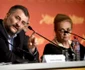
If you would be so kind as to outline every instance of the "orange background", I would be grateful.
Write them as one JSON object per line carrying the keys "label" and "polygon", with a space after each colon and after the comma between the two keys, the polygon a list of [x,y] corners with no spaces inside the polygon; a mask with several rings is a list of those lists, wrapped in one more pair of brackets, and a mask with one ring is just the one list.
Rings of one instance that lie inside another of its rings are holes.
{"label": "orange background", "polygon": [[[85,38],[85,0],[0,0],[0,19],[3,19],[8,11],[10,7],[16,4],[19,4],[23,5],[28,8],[28,9],[30,13],[31,18],[30,19],[30,24],[34,30],[47,38],[51,40],[53,39],[54,35],[53,24],[53,20],[56,14],[61,13],[62,13],[66,14],[70,16],[74,24],[73,33],[75,33]],[[36,37],[38,41],[38,47],[37,47],[39,51],[40,56],[41,58],[41,54],[42,55],[45,44],[49,42],[39,36],[35,34]],[[80,43],[82,43],[85,47],[85,40],[83,40],[79,38]],[[27,33],[29,35],[31,35],[32,31],[29,30]]]}

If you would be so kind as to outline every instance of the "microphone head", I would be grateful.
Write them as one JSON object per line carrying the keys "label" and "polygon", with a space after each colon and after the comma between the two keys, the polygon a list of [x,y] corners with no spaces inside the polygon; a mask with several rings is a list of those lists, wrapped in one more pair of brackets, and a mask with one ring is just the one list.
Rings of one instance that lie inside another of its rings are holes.
{"label": "microphone head", "polygon": [[64,31],[64,33],[70,33],[68,31]]}
{"label": "microphone head", "polygon": [[33,31],[34,31],[31,26],[28,26],[29,29]]}

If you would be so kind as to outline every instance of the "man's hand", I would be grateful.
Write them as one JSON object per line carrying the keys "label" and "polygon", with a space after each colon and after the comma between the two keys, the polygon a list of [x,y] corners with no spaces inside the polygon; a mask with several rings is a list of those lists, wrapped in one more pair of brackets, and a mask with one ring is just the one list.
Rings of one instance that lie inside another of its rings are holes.
{"label": "man's hand", "polygon": [[28,41],[28,49],[31,50],[29,51],[33,53],[35,49],[35,48],[37,45],[37,39],[36,41],[34,34],[36,33],[33,33],[30,37]]}

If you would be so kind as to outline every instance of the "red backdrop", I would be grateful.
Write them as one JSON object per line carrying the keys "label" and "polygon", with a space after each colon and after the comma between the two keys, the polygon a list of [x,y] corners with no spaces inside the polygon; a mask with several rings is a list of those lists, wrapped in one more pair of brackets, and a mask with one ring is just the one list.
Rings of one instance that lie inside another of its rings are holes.
{"label": "red backdrop", "polygon": [[[5,16],[10,7],[16,4],[20,4],[26,6],[28,9],[30,13],[31,18],[30,19],[31,24],[30,22],[30,24],[34,30],[47,38],[51,40],[52,40],[54,36],[53,25],[53,20],[56,14],[61,13],[63,13],[69,15],[73,21],[74,25],[73,32],[85,38],[85,30],[84,32],[85,26],[85,0],[0,0],[0,17],[2,20]],[[41,54],[42,55],[45,44],[49,42],[39,36],[35,34],[37,39],[38,39],[38,43],[39,43],[37,48],[38,48],[40,56],[41,58]],[[79,40],[85,47],[85,40],[79,39]],[[29,35],[33,32],[29,31],[26,33]]]}

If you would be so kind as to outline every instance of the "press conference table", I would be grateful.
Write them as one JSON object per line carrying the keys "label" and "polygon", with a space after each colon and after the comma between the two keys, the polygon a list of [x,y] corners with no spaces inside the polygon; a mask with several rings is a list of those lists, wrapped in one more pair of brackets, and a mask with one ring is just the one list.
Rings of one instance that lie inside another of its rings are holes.
{"label": "press conference table", "polygon": [[29,70],[33,69],[34,70],[34,69],[39,70],[85,70],[85,61],[72,61],[70,62],[61,62],[47,63],[32,63],[18,64],[9,64],[11,63],[3,64],[4,63],[0,64],[0,70]]}

